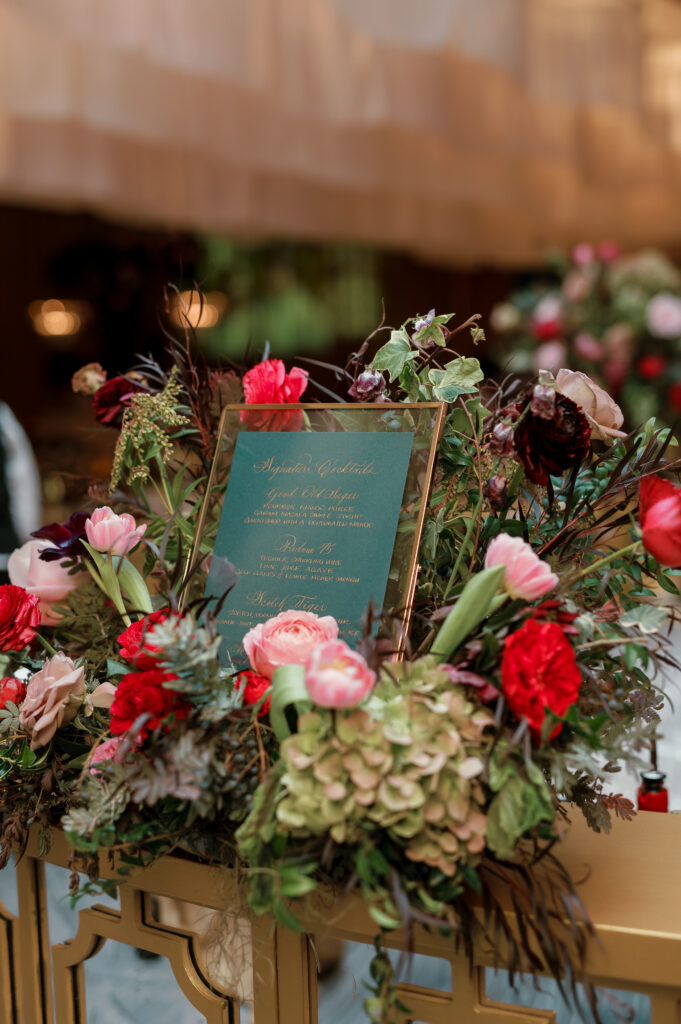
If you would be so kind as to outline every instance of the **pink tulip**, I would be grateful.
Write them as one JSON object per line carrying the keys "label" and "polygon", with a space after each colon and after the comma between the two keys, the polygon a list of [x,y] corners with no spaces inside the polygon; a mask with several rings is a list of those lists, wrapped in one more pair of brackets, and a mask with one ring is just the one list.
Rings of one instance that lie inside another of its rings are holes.
{"label": "pink tulip", "polygon": [[254,672],[271,679],[276,668],[287,664],[306,664],[313,650],[328,641],[336,639],[338,635],[338,624],[332,616],[319,617],[314,613],[289,609],[270,619],[253,627],[245,636],[242,643]]}
{"label": "pink tulip", "polygon": [[305,681],[309,696],[315,704],[328,708],[348,708],[359,704],[373,689],[376,679],[375,673],[370,669],[362,656],[348,646],[344,641],[331,640],[314,650],[310,656],[307,666]]}
{"label": "pink tulip", "polygon": [[537,556],[530,546],[520,538],[501,533],[489,545],[485,559],[486,568],[504,565],[506,569],[502,582],[503,587],[512,598],[518,598],[528,601],[533,601],[543,596],[555,587],[558,582],[558,576],[552,572],[548,564]]}
{"label": "pink tulip", "polygon": [[92,548],[101,552],[124,556],[134,549],[141,539],[146,530],[146,523],[138,527],[134,517],[126,512],[118,516],[109,507],[105,506],[95,510],[90,518],[86,521],[85,528],[88,541]]}
{"label": "pink tulip", "polygon": [[642,478],[639,487],[639,520],[641,528],[643,545],[661,564],[671,567],[681,567],[681,487],[676,487],[670,481],[655,475]]}
{"label": "pink tulip", "polygon": [[53,605],[64,601],[69,593],[88,577],[83,572],[71,574],[59,561],[45,561],[39,558],[39,552],[45,549],[45,542],[36,539],[28,541],[13,551],[8,560],[8,573],[12,584],[23,587],[29,593],[39,598],[40,625],[56,625],[62,617],[54,610]]}

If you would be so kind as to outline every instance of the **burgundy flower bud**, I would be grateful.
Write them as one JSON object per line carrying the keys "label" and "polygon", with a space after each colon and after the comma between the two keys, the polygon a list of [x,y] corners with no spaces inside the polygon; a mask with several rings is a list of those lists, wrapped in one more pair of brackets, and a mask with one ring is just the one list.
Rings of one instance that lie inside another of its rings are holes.
{"label": "burgundy flower bud", "polygon": [[555,393],[555,405],[551,419],[538,416],[533,412],[530,400],[518,409],[522,414],[514,433],[515,456],[522,465],[528,478],[534,483],[547,486],[550,475],[559,475],[583,461],[590,449],[591,441],[591,427],[582,410],[574,401],[559,393]]}
{"label": "burgundy flower bud", "polygon": [[386,381],[382,374],[377,370],[366,370],[359,374],[347,393],[352,397],[361,401],[384,401],[383,395],[386,389]]}
{"label": "burgundy flower bud", "polygon": [[93,411],[98,422],[108,425],[118,426],[123,411],[129,405],[132,398],[135,394],[149,391],[149,388],[143,386],[136,381],[126,377],[119,376],[109,380],[100,386],[93,396]]}
{"label": "burgundy flower bud", "polygon": [[507,500],[507,494],[508,482],[502,475],[496,474],[489,479],[485,485],[484,490],[484,495],[492,509],[497,511],[504,508]]}
{"label": "burgundy flower bud", "polygon": [[507,457],[512,455],[514,450],[513,441],[513,436],[514,432],[511,423],[503,421],[496,424],[491,433],[488,444],[491,453],[500,457]]}
{"label": "burgundy flower bud", "polygon": [[537,384],[534,388],[531,400],[530,407],[532,414],[541,419],[548,420],[552,420],[554,416],[556,403],[556,390],[549,385]]}

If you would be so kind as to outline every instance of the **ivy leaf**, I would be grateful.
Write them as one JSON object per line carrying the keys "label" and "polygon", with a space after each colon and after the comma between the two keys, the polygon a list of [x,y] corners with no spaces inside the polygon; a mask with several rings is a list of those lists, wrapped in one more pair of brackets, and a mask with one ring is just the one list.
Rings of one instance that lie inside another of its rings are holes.
{"label": "ivy leaf", "polygon": [[413,340],[423,347],[433,343],[439,346],[445,346],[446,340],[442,327],[447,324],[454,314],[448,314],[434,315],[435,310],[430,310],[428,314],[424,317],[419,317],[415,319],[415,324],[422,323],[424,325],[413,334]]}
{"label": "ivy leaf", "polygon": [[452,402],[460,395],[477,391],[476,384],[484,379],[484,374],[477,359],[473,357],[459,357],[447,364],[443,370],[431,369],[429,373],[429,379],[433,387],[434,396],[441,401]]}
{"label": "ivy leaf", "polygon": [[418,358],[418,352],[412,348],[411,342],[405,329],[391,331],[390,340],[377,351],[369,368],[388,373],[391,384],[402,374],[406,363]]}
{"label": "ivy leaf", "polygon": [[661,607],[643,604],[636,607],[625,613],[620,620],[621,625],[627,627],[638,627],[641,633],[648,634],[652,634],[658,632],[661,625],[668,617],[670,609],[666,607]]}

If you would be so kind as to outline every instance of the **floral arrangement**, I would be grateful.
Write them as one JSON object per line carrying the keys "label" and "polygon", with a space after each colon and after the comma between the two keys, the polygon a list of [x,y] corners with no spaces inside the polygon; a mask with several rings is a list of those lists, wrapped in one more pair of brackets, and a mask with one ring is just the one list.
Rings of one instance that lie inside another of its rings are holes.
{"label": "floral arrangement", "polygon": [[660,252],[648,250],[625,256],[610,242],[594,247],[583,242],[575,247],[570,256],[557,255],[552,259],[551,274],[534,280],[493,309],[490,320],[497,337],[494,357],[499,366],[521,374],[568,367],[589,374],[615,398],[633,423],[657,416],[673,424],[681,411],[681,272]]}
{"label": "floral arrangement", "polygon": [[[342,641],[335,618],[288,610],[254,627],[242,640],[250,664],[236,669],[222,660],[212,601],[189,599],[191,580],[186,571],[202,504],[215,499],[206,485],[221,406],[227,402],[292,404],[279,418],[278,429],[305,429],[294,407],[310,384],[308,371],[268,358],[242,375],[196,364],[190,337],[169,344],[167,368],[148,358],[126,375],[110,379],[93,363],[74,376],[74,389],[91,397],[95,419],[117,430],[110,487],[90,489],[89,508],[41,529],[9,559],[10,584],[0,588],[0,856],[3,864],[35,824],[44,849],[60,824],[74,848],[74,864],[96,876],[98,850],[118,851],[121,875],[176,847],[214,863],[241,866],[252,908],[296,929],[295,901],[324,884],[359,889],[380,932],[420,925],[449,932],[468,952],[483,934],[513,971],[548,970],[576,984],[582,977],[589,919],[558,856],[570,814],[582,812],[593,829],[608,831],[612,814],[628,819],[635,811],[613,782],[621,767],[645,764],[663,700],[662,671],[677,667],[667,643],[681,560],[681,489],[668,478],[677,470],[670,432],[651,423],[625,434],[615,401],[582,373],[562,370],[529,383],[485,383],[477,359],[458,356],[452,340],[465,326],[481,337],[475,317],[457,329],[432,311],[379,339],[378,331],[335,373],[339,401],[444,401],[446,419],[420,556],[421,569],[405,657],[393,657],[391,621],[370,616],[358,650]],[[366,1009],[372,1020],[390,1022],[403,1012],[379,942]],[[499,888],[510,889],[519,928],[507,924]],[[271,428],[272,420],[244,409],[250,429]]]}

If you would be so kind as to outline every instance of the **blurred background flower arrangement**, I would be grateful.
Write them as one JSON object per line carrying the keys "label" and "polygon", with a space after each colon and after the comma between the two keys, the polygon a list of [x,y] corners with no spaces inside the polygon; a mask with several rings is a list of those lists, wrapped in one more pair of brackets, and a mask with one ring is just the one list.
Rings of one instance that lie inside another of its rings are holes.
{"label": "blurred background flower arrangement", "polygon": [[545,273],[530,276],[525,284],[492,309],[489,321],[496,335],[495,362],[501,371],[528,373],[565,367],[584,371],[604,387],[621,406],[629,423],[642,422],[653,415],[673,424],[681,413],[681,272],[665,253],[651,249],[624,254],[610,241],[594,245],[584,242],[575,246],[570,254],[552,253]]}

